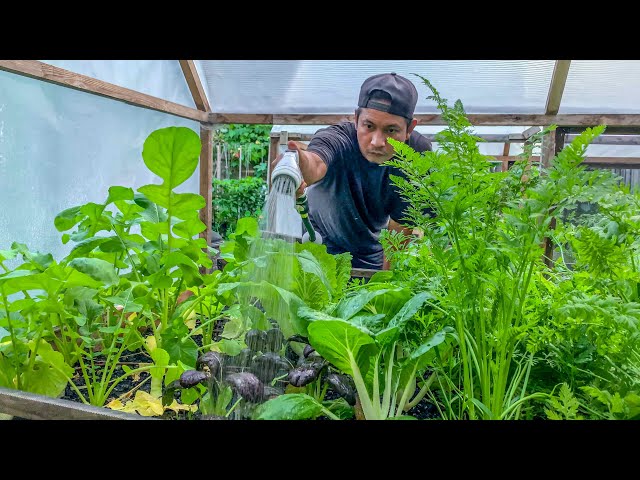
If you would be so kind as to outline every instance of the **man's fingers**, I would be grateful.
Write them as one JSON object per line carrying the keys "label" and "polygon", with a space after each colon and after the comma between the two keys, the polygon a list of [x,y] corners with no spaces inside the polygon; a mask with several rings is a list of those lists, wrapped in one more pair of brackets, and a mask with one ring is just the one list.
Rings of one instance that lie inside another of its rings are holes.
{"label": "man's fingers", "polygon": [[306,182],[303,179],[303,181],[298,189],[297,188],[296,194],[296,198],[298,198],[303,195],[305,190],[307,186]]}

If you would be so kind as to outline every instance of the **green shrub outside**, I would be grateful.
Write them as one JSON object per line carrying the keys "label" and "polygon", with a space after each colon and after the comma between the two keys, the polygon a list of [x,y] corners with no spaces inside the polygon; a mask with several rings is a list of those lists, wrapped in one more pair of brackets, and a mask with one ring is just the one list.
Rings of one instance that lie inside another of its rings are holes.
{"label": "green shrub outside", "polygon": [[215,133],[214,143],[226,145],[228,150],[234,152],[231,156],[229,164],[233,176],[237,175],[239,147],[242,147],[245,153],[250,152],[250,164],[254,175],[242,178],[213,179],[212,186],[212,202],[213,216],[212,229],[226,239],[235,231],[238,219],[247,216],[259,218],[262,213],[267,191],[266,176],[268,157],[269,136],[271,125],[230,124],[217,129]]}

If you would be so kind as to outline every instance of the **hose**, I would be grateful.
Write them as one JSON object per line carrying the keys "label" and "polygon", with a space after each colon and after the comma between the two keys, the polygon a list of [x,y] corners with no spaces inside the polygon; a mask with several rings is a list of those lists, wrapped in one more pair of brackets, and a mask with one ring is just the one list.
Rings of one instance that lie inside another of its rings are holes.
{"label": "hose", "polygon": [[311,224],[308,213],[309,213],[308,201],[306,191],[296,200],[296,208],[300,214],[304,226],[307,231],[309,236],[309,240],[312,242],[316,242],[316,233]]}

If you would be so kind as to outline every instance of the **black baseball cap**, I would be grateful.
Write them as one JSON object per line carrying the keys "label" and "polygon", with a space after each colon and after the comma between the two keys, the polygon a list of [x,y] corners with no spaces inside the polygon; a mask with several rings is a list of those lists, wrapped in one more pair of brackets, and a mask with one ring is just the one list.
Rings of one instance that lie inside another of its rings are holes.
{"label": "black baseball cap", "polygon": [[[371,76],[366,79],[361,87],[358,103],[358,107],[375,109],[381,111],[404,117],[412,120],[418,97],[417,89],[414,84],[409,80],[393,72]],[[390,97],[390,104],[383,103],[376,100],[376,98],[386,97]],[[382,92],[387,94],[380,95],[375,93]]]}

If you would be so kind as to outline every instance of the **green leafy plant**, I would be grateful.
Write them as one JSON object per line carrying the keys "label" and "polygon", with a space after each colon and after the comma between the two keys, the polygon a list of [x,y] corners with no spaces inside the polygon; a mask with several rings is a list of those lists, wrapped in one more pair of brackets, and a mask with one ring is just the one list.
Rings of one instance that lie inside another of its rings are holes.
{"label": "green leafy plant", "polygon": [[230,153],[229,166],[232,170],[229,177],[233,178],[237,176],[235,173],[240,165],[241,155],[244,169],[249,162],[253,169],[253,176],[260,178],[266,178],[269,144],[269,136],[272,126],[270,125],[248,124],[227,124],[215,131],[214,144],[226,147]]}
{"label": "green leafy plant", "polygon": [[258,218],[262,215],[267,191],[266,181],[258,177],[246,177],[241,179],[213,180],[212,204],[213,208],[213,221],[212,228],[226,240],[235,230],[238,220],[244,217],[251,217]]}
{"label": "green leafy plant", "polygon": [[[445,374],[447,387],[460,402],[447,402],[447,418],[517,419],[530,400],[547,398],[549,391],[529,391],[535,356],[543,347],[534,340],[548,323],[540,307],[555,289],[556,272],[544,260],[544,241],[555,233],[552,225],[561,223],[565,214],[581,202],[600,197],[615,184],[605,173],[588,171],[581,165],[588,144],[605,130],[603,126],[587,129],[553,158],[548,169],[532,168],[527,161],[543,136],[554,130],[554,125],[532,138],[519,161],[507,172],[493,172],[490,158],[479,153],[477,142],[460,100],[450,107],[428,80],[420,77],[433,94],[430,98],[435,101],[448,127],[437,135],[439,150],[417,154],[406,144],[389,139],[396,151],[396,157],[387,163],[401,170],[402,175],[392,175],[391,179],[411,205],[405,221],[424,232],[424,238],[415,240],[406,251],[386,251],[394,267],[395,278],[403,279],[415,288],[428,292],[445,315],[440,320],[454,328],[460,349],[452,368],[438,370],[441,380]],[[402,239],[387,234],[383,239],[387,248]],[[431,217],[423,215],[426,208],[435,213]]]}

